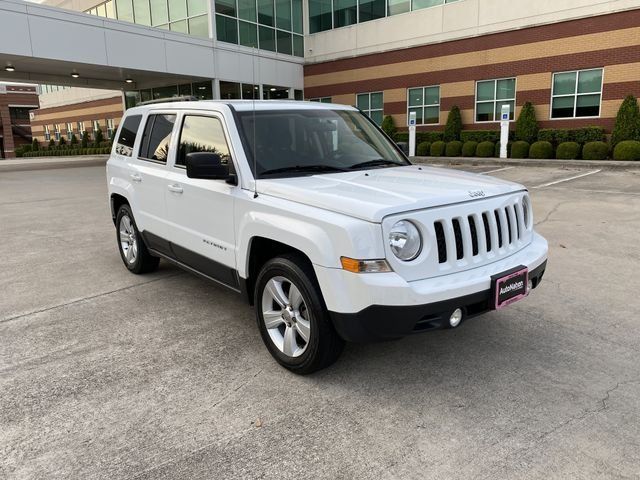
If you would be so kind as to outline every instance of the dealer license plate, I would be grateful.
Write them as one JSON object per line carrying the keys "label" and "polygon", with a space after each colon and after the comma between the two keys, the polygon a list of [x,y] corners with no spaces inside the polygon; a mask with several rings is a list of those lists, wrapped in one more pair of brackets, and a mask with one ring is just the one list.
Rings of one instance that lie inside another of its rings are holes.
{"label": "dealer license plate", "polygon": [[494,308],[499,309],[503,308],[527,296],[528,292],[528,268],[520,266],[513,270],[492,277],[494,285],[493,289],[494,293]]}

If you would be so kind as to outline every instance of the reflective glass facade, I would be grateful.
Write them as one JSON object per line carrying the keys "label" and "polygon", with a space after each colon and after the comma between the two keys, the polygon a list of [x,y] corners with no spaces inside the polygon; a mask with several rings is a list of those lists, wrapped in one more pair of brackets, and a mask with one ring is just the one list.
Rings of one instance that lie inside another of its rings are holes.
{"label": "reflective glass facade", "polygon": [[303,20],[302,0],[215,0],[217,40],[284,54],[304,57]]}
{"label": "reflective glass facade", "polygon": [[323,31],[369,21],[376,19],[426,8],[455,2],[460,0],[309,0],[309,33],[315,33]]}
{"label": "reflective glass facade", "polygon": [[84,12],[103,17],[116,19],[178,32],[205,38],[209,38],[209,28],[207,0],[110,0]]}

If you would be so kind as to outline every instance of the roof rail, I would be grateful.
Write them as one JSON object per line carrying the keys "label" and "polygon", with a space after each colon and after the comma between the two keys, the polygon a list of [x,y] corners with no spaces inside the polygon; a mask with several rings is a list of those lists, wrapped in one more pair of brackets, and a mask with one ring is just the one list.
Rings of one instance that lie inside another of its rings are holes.
{"label": "roof rail", "polygon": [[139,103],[138,106],[142,106],[147,105],[161,103],[173,102],[196,101],[200,100],[196,97],[187,95],[188,96],[179,96],[163,98],[150,100]]}

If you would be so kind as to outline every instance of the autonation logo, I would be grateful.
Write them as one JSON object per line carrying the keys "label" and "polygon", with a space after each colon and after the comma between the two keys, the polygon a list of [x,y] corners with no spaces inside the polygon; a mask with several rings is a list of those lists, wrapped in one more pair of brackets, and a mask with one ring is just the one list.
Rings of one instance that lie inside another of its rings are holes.
{"label": "autonation logo", "polygon": [[513,283],[504,287],[500,289],[500,293],[501,295],[507,293],[512,292],[510,291],[522,289],[524,285],[524,281],[522,281],[522,280],[515,283]]}

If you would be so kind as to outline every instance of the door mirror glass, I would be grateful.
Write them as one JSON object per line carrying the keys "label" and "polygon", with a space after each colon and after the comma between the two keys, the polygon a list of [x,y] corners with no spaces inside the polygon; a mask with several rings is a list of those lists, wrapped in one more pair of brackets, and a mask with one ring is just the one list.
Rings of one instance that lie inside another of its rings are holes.
{"label": "door mirror glass", "polygon": [[223,163],[220,155],[216,153],[206,152],[193,152],[186,154],[186,166],[187,176],[190,178],[228,180],[230,176],[228,163]]}

